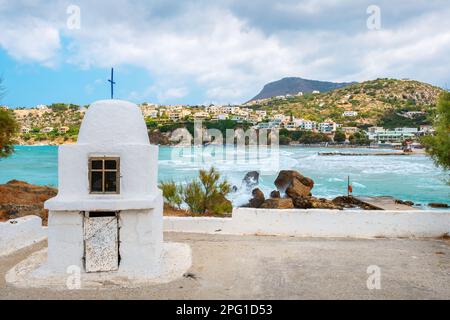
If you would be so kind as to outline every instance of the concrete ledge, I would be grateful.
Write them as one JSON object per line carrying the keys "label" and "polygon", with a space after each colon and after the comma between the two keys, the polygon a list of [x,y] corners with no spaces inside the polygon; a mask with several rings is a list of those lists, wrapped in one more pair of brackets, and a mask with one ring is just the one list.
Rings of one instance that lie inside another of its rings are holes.
{"label": "concrete ledge", "polygon": [[120,197],[120,195],[99,197],[100,196],[92,196],[88,198],[74,199],[68,199],[57,196],[46,201],[44,205],[45,209],[52,211],[88,211],[101,210],[108,211],[133,210],[143,210],[155,208],[159,203],[159,201],[162,196],[158,194],[156,195],[152,195],[140,198],[135,198],[125,199]]}
{"label": "concrete ledge", "polygon": [[210,234],[215,233],[241,235],[268,235],[310,237],[330,237],[371,238],[384,237],[389,238],[412,237],[424,238],[439,237],[450,232],[450,211],[383,211],[339,210],[312,209],[308,210],[294,209],[284,210],[268,209],[234,208],[232,218],[216,218],[164,217],[164,231],[202,233]]}
{"label": "concrete ledge", "polygon": [[0,256],[2,256],[10,254],[17,250],[24,248],[28,246],[46,239],[47,237],[47,229],[42,227],[42,221],[40,217],[34,216],[26,216],[16,219],[12,219],[5,222],[0,222]]}
{"label": "concrete ledge", "polygon": [[234,234],[233,229],[233,222],[232,218],[199,217],[172,217],[164,216],[164,223],[163,227],[165,232],[176,232],[197,233],[214,234],[218,233],[227,234]]}

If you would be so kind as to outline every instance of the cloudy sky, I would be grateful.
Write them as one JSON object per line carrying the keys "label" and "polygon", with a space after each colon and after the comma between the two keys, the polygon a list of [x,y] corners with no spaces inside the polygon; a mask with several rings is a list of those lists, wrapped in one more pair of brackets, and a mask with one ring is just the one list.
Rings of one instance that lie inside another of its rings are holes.
{"label": "cloudy sky", "polygon": [[[361,81],[380,77],[411,78],[441,86],[450,86],[450,4],[448,0],[345,0],[312,0],[258,1],[210,0],[188,1],[184,0],[110,1],[75,0],[67,1],[0,0],[0,74],[7,92],[0,103],[16,107],[59,102],[86,104],[109,96],[108,78],[111,66],[116,70],[116,97],[137,102],[149,101],[164,104],[177,104],[236,103],[245,101],[256,95],[265,83],[289,76],[298,76],[311,79],[335,81]],[[374,13],[373,4],[380,9],[379,25]]]}

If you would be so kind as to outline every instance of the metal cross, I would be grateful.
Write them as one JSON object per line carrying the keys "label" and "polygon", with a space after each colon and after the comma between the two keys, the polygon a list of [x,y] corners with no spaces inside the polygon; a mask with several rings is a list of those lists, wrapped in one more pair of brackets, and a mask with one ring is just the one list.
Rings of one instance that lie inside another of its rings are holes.
{"label": "metal cross", "polygon": [[107,79],[109,80],[107,81],[111,83],[111,99],[115,98],[114,97],[114,84],[115,86],[116,82],[114,82],[114,68],[111,68],[111,79]]}

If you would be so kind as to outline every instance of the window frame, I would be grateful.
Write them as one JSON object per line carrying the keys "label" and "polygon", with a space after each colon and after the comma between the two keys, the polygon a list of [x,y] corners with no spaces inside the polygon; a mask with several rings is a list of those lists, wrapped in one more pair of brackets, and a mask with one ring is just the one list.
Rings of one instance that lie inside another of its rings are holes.
{"label": "window frame", "polygon": [[[89,191],[90,194],[120,194],[120,157],[112,156],[93,156],[88,158],[88,169]],[[105,185],[106,181],[105,176],[106,172],[116,172],[116,191],[106,191]],[[92,191],[92,172],[102,172],[102,191]],[[116,169],[105,169],[105,161],[109,160],[116,161]],[[102,169],[92,169],[92,161],[102,161]]]}

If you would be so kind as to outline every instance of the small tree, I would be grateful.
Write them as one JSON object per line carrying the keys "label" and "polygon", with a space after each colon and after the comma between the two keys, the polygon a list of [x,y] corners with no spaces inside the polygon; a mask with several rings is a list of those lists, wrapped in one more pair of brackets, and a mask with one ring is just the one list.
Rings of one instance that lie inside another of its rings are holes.
{"label": "small tree", "polygon": [[334,137],[334,141],[340,143],[345,142],[346,138],[346,137],[345,133],[341,130],[337,130],[335,133]]}
{"label": "small tree", "polygon": [[163,192],[163,195],[166,203],[174,207],[180,208],[182,203],[184,202],[192,213],[202,214],[207,213],[222,214],[232,212],[232,206],[230,201],[225,197],[231,192],[231,186],[226,180],[220,181],[220,173],[218,172],[213,167],[209,170],[199,170],[199,177],[186,184],[185,186],[178,185],[174,182],[161,182],[159,186]]}
{"label": "small tree", "polygon": [[443,92],[439,98],[437,106],[437,114],[433,126],[435,130],[434,135],[426,136],[421,139],[421,143],[425,146],[427,152],[436,164],[447,170],[450,169],[450,92]]}
{"label": "small tree", "polygon": [[181,186],[178,186],[174,181],[171,181],[167,182],[160,182],[159,187],[162,191],[164,199],[166,203],[173,207],[180,208],[183,201],[181,194],[182,190]]}
{"label": "small tree", "polygon": [[349,139],[350,143],[356,145],[369,145],[370,143],[370,141],[365,132],[361,131],[357,131],[354,135],[350,136]]}
{"label": "small tree", "polygon": [[[13,145],[13,139],[18,132],[19,127],[11,111],[7,110],[0,109],[0,158],[9,156],[14,150]],[[0,77],[0,98],[3,96],[5,91],[2,85],[2,80]]]}

